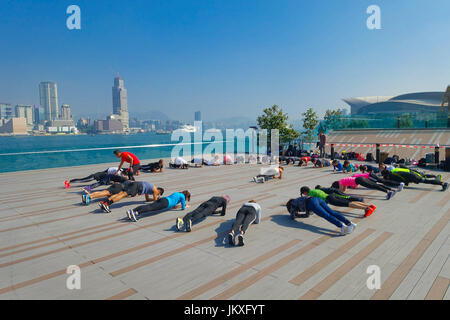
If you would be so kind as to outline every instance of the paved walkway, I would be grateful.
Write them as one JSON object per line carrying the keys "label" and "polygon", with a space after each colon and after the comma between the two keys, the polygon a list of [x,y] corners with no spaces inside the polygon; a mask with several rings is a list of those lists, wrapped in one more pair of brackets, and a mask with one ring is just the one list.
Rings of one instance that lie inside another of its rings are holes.
{"label": "paved walkway", "polygon": [[[175,233],[174,228],[175,217],[186,213],[175,210],[144,218],[133,224],[126,219],[125,210],[143,203],[143,198],[127,199],[112,206],[112,214],[103,214],[95,203],[88,207],[80,204],[80,188],[63,189],[63,181],[67,178],[81,177],[110,166],[106,164],[79,167],[0,174],[0,299],[373,299],[449,299],[450,259],[450,192],[441,192],[439,187],[420,185],[404,190],[388,202],[380,192],[358,189],[354,194],[362,194],[379,207],[374,215],[366,219],[356,210],[343,210],[344,214],[358,225],[354,233],[340,238],[335,227],[317,216],[304,220],[292,221],[282,205],[291,197],[297,197],[301,186],[329,185],[338,178],[327,169],[286,167],[285,179],[257,185],[249,180],[259,172],[259,165],[239,165],[182,170],[168,169],[162,174],[142,174],[137,178],[165,187],[167,194],[186,189],[192,192],[191,209],[214,195],[229,194],[232,199],[225,217],[213,216],[194,226],[191,233]],[[263,206],[262,224],[251,226],[246,237],[246,247],[228,247],[224,242],[240,204],[253,198]],[[81,267],[81,290],[68,290],[65,283],[70,275],[65,271],[70,264]],[[377,265],[381,271],[381,290],[369,290],[366,284],[368,278],[367,267]]]}

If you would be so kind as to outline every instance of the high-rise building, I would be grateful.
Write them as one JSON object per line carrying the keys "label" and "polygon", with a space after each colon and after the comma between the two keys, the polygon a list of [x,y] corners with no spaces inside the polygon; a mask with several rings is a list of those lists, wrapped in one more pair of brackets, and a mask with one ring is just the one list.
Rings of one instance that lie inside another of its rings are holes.
{"label": "high-rise building", "polygon": [[124,86],[124,80],[118,75],[114,80],[114,86],[112,87],[113,109],[113,114],[118,116],[119,121],[121,122],[123,127],[123,131],[129,131],[129,117],[127,99],[127,91]]}
{"label": "high-rise building", "polygon": [[40,98],[40,102],[41,106],[44,110],[45,116],[45,120],[56,120],[59,118],[57,85],[53,82],[42,82],[39,84]]}
{"label": "high-rise building", "polygon": [[195,121],[202,121],[201,113],[202,112],[199,111],[195,112]]}
{"label": "high-rise building", "polygon": [[63,104],[61,107],[61,114],[60,119],[63,120],[72,120],[71,109],[70,105],[66,104]]}
{"label": "high-rise building", "polygon": [[25,118],[27,126],[32,126],[33,124],[33,107],[30,105],[16,105],[15,110],[15,116],[18,118]]}
{"label": "high-rise building", "polygon": [[14,116],[15,118],[15,112],[11,104],[7,103],[0,103],[0,119],[5,119],[3,120],[12,119]]}
{"label": "high-rise building", "polygon": [[44,116],[42,112],[42,108],[38,105],[34,105],[34,122],[36,125],[41,124],[42,120],[43,120]]}

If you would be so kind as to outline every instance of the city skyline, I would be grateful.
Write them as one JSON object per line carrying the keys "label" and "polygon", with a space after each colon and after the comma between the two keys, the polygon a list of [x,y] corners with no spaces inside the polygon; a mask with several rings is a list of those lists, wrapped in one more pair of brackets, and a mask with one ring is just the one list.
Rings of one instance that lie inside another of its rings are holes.
{"label": "city skyline", "polygon": [[[5,3],[0,14],[0,35],[8,45],[0,53],[3,77],[0,81],[0,101],[29,105],[38,104],[37,93],[30,89],[45,78],[61,85],[58,94],[74,107],[74,117],[89,113],[103,113],[111,108],[109,80],[119,71],[127,81],[129,112],[163,111],[172,119],[191,120],[193,111],[201,111],[205,121],[231,116],[254,118],[266,107],[278,103],[289,115],[291,120],[298,120],[307,107],[312,107],[322,116],[327,108],[342,108],[346,104],[341,100],[349,97],[383,95],[390,96],[412,92],[441,91],[448,85],[450,77],[450,45],[445,40],[450,24],[446,13],[450,8],[450,2],[443,0],[429,2],[421,0],[377,1],[382,13],[382,30],[370,30],[366,28],[367,8],[374,1],[313,3],[288,0],[282,3],[262,0],[241,2],[232,0],[215,2],[174,1],[170,3],[138,2],[127,4],[126,9],[117,1],[79,1],[83,22],[80,30],[68,30],[65,23],[67,3],[54,2],[36,3],[29,1]],[[46,49],[56,42],[65,43],[50,51]],[[40,34],[33,32],[34,24],[40,24]]]}

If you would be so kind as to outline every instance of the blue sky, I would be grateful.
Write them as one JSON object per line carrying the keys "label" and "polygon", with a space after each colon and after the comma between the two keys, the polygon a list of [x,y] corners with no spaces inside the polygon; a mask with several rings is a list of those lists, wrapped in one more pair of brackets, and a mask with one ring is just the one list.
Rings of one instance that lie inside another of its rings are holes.
{"label": "blue sky", "polygon": [[[346,105],[340,99],[347,97],[377,95],[393,95],[417,91],[443,91],[450,82],[450,44],[448,40],[450,1],[446,0],[369,0],[310,1],[294,0],[158,0],[125,1],[113,0],[39,0],[1,0],[0,5],[0,101],[15,104],[39,104],[38,85],[40,81],[54,81],[58,83],[60,102],[71,104],[74,115],[112,112],[111,88],[116,71],[124,78],[128,91],[130,111],[160,110],[173,119],[193,120],[193,112],[200,109],[205,120],[237,116],[255,118],[264,107],[278,103],[290,116],[290,120],[297,120],[307,107],[313,107],[322,115],[326,109]],[[368,30],[366,26],[366,8],[373,3],[381,7],[382,30]],[[67,30],[66,25],[66,9],[71,3],[81,7],[81,30]]]}

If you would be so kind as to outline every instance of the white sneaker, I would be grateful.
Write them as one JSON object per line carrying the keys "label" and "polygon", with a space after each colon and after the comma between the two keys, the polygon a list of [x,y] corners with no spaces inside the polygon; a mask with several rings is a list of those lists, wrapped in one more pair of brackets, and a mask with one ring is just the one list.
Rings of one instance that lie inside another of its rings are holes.
{"label": "white sneaker", "polygon": [[339,235],[343,236],[347,234],[347,227],[344,223],[341,228],[341,230],[339,234]]}
{"label": "white sneaker", "polygon": [[402,191],[405,185],[403,182],[401,182],[399,187],[397,191],[400,192]]}
{"label": "white sneaker", "polygon": [[255,176],[254,178],[253,176],[253,180],[256,184],[258,182],[258,178]]}
{"label": "white sneaker", "polygon": [[349,234],[355,229],[357,225],[353,223],[351,223],[348,227],[347,225],[347,229],[346,233]]}

